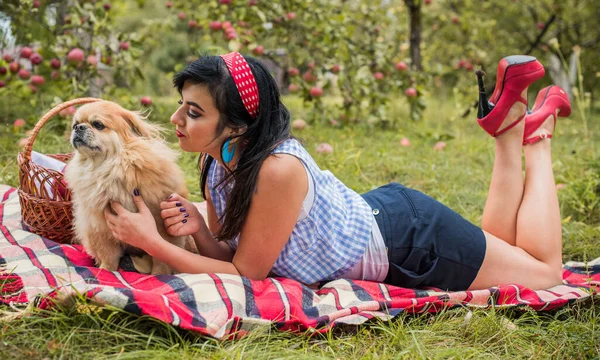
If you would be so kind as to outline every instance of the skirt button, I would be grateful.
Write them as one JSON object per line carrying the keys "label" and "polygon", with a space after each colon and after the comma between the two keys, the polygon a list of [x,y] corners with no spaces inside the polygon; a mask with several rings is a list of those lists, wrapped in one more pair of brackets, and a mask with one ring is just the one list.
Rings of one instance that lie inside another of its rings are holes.
{"label": "skirt button", "polygon": [[379,209],[373,209],[372,213],[374,214],[372,215],[378,215],[380,213]]}

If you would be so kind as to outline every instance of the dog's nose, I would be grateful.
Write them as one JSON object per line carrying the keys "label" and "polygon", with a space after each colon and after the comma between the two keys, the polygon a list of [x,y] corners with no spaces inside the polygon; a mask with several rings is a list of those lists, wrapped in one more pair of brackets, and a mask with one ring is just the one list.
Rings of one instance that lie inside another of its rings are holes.
{"label": "dog's nose", "polygon": [[85,129],[85,125],[83,124],[76,124],[74,127],[74,130],[77,132],[86,130]]}

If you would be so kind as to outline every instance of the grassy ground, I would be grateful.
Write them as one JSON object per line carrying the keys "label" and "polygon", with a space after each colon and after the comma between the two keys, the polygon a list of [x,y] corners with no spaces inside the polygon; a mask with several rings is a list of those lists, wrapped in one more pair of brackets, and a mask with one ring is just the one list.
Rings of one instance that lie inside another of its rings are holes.
{"label": "grassy ground", "polygon": [[[399,358],[600,358],[600,305],[597,300],[549,313],[519,312],[512,310],[479,310],[455,309],[433,316],[402,315],[389,322],[374,322],[363,326],[338,328],[329,334],[310,337],[279,333],[266,328],[240,340],[219,342],[194,335],[146,318],[141,318],[111,310],[99,312],[70,311],[39,313],[11,322],[0,322],[0,358],[217,358],[359,358],[376,359]],[[473,222],[480,223],[493,161],[493,141],[477,125],[472,117],[465,119],[453,116],[455,109],[450,103],[431,104],[422,122],[400,121],[399,129],[386,131],[365,127],[336,129],[321,124],[293,133],[306,141],[306,146],[323,169],[328,169],[356,191],[364,192],[390,181],[397,181],[422,191],[445,203]],[[566,185],[559,191],[564,231],[564,260],[589,260],[600,256],[600,202],[600,159],[597,136],[600,125],[591,121],[587,132],[583,132],[582,119],[575,114],[571,119],[560,119],[553,145],[556,182]],[[19,148],[16,144],[21,135],[13,134],[11,126],[0,125],[0,183],[18,185],[18,170],[15,159]],[[34,149],[44,153],[67,152],[70,148],[60,133],[62,124],[57,122],[37,139]],[[179,159],[194,200],[200,200],[195,155],[185,154]],[[297,119],[302,116],[301,104],[293,97],[285,100]],[[166,119],[177,101],[171,98],[163,113],[157,110],[151,119]],[[315,149],[320,142],[329,142],[334,148],[334,154],[316,154]],[[409,119],[403,106],[398,106],[395,116],[399,119]],[[436,152],[432,146],[441,139],[447,143],[445,149]],[[399,144],[403,137],[410,139],[411,145],[405,148]],[[173,134],[167,134],[169,141],[177,142]]]}

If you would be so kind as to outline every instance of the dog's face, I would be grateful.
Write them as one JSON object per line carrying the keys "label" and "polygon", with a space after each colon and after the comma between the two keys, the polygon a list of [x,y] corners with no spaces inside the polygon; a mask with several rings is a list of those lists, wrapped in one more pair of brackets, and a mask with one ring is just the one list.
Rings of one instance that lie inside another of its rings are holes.
{"label": "dog's face", "polygon": [[100,101],[81,106],[75,113],[73,117],[72,130],[70,141],[76,152],[89,157],[115,155],[128,143],[138,138],[155,138],[158,134],[158,129],[146,122],[140,114],[123,108],[117,104],[109,101]]}

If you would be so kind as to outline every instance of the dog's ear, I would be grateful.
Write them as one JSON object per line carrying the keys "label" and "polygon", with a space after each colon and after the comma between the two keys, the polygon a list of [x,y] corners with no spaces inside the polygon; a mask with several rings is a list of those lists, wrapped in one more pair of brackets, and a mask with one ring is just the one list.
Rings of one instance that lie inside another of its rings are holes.
{"label": "dog's ear", "polygon": [[140,112],[124,110],[121,115],[123,119],[127,122],[133,134],[139,137],[150,138],[160,138],[160,129],[158,126],[151,124],[146,121],[147,116]]}

